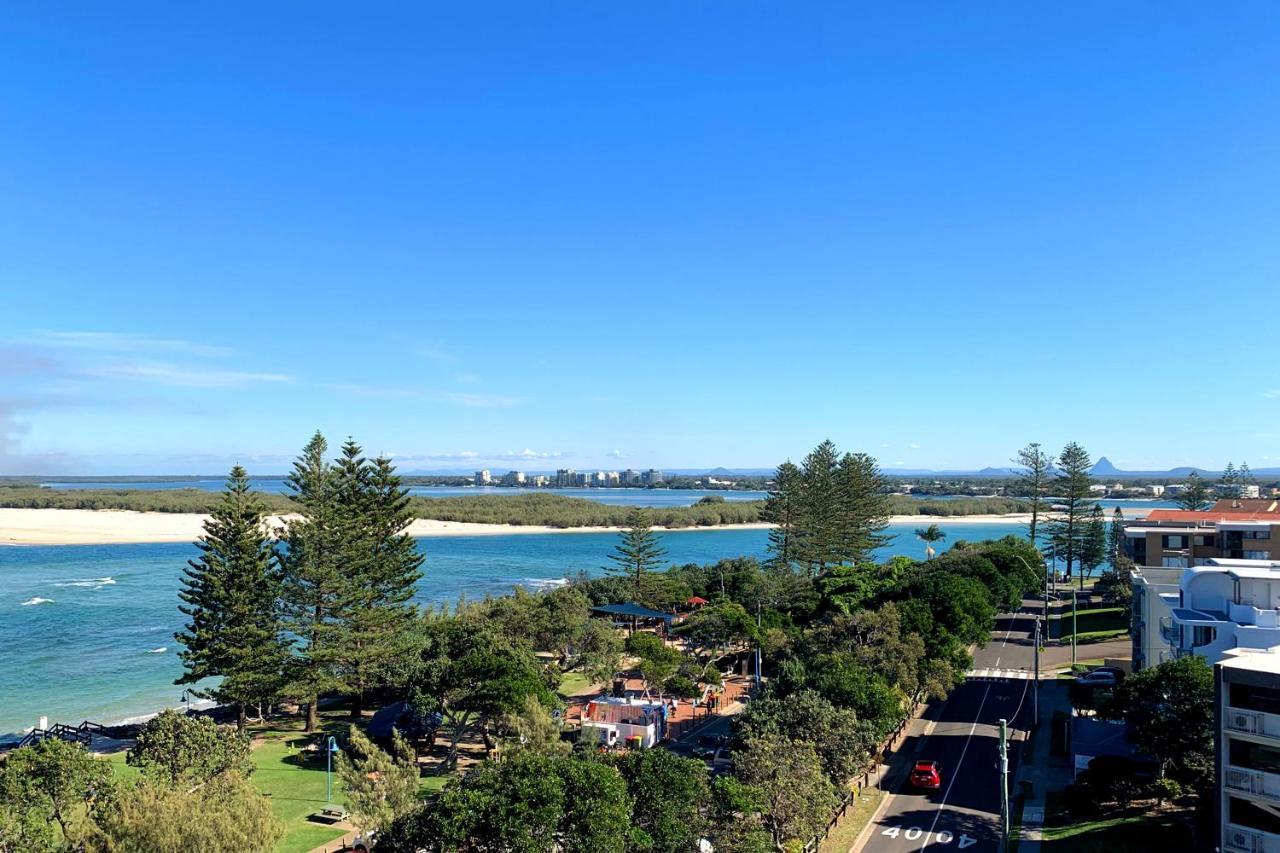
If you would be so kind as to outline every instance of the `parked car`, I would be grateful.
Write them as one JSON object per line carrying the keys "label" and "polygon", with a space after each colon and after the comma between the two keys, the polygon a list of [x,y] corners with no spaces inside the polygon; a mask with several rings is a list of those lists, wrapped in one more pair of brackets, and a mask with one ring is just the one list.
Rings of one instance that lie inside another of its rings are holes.
{"label": "parked car", "polygon": [[1082,686],[1089,687],[1115,687],[1119,680],[1115,672],[1099,670],[1094,670],[1076,677],[1076,683]]}
{"label": "parked car", "polygon": [[916,761],[910,776],[910,782],[914,787],[929,790],[938,790],[941,786],[941,766],[937,761],[929,760]]}
{"label": "parked car", "polygon": [[1127,673],[1119,667],[1111,666],[1099,666],[1090,670],[1091,673],[1104,672],[1113,674],[1118,682],[1123,680]]}

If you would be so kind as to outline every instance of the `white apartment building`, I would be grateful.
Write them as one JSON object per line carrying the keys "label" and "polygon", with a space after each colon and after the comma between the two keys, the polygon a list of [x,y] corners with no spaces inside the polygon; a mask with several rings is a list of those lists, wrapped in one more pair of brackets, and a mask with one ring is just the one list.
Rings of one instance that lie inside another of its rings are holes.
{"label": "white apartment building", "polygon": [[[1153,646],[1154,638],[1143,637],[1144,665],[1154,665],[1171,656],[1194,654],[1205,658],[1211,664],[1218,662],[1233,648],[1265,649],[1280,645],[1280,561],[1210,558],[1202,565],[1181,571],[1176,601],[1167,590],[1162,593],[1145,577],[1150,570],[1142,570],[1144,582],[1135,581],[1135,613],[1140,613],[1136,606],[1139,586],[1145,586],[1142,605],[1152,615],[1142,617],[1150,629],[1152,617],[1156,618],[1160,638],[1166,642],[1169,654],[1161,655]],[[1154,592],[1158,602],[1151,599]]]}
{"label": "white apartment building", "polygon": [[484,470],[476,471],[474,477],[474,485],[479,486],[488,486],[492,484],[492,479],[491,472],[487,469]]}
{"label": "white apartment building", "polygon": [[1226,651],[1215,667],[1215,757],[1216,803],[1219,849],[1227,853],[1280,853],[1280,646],[1264,649],[1237,648]]}
{"label": "white apartment building", "polygon": [[1171,624],[1172,610],[1180,605],[1179,583],[1184,570],[1149,567],[1139,567],[1134,570],[1132,578],[1132,664],[1135,671],[1155,666],[1174,657],[1174,650],[1167,631],[1162,630],[1162,626]]}

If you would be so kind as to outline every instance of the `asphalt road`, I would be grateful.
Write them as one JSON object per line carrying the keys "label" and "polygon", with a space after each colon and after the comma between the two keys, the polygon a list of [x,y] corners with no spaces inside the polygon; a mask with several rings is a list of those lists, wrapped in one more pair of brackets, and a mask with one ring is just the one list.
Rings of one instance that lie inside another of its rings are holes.
{"label": "asphalt road", "polygon": [[[936,851],[967,850],[973,853],[995,853],[999,849],[1000,797],[998,762],[998,720],[1009,719],[1011,739],[1016,728],[1026,727],[1031,720],[1032,680],[1015,677],[971,677],[944,702],[928,711],[922,735],[905,741],[900,749],[907,757],[940,761],[942,768],[942,787],[936,791],[919,791],[911,788],[904,777],[891,780],[892,792],[886,799],[861,850],[871,853],[900,853],[923,850]],[[1032,671],[1034,619],[1031,612],[1000,616],[990,644],[975,654],[974,671],[1001,670],[1016,676],[1019,670]],[[1016,749],[1010,749],[1010,785],[1016,776]]]}

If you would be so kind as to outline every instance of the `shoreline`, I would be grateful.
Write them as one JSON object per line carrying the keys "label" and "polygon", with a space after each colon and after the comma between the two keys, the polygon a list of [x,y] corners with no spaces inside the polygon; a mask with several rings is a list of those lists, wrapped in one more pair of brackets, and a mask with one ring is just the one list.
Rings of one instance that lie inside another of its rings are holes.
{"label": "shoreline", "polygon": [[[91,545],[195,542],[201,533],[207,515],[192,513],[169,513],[114,510],[0,508],[0,545]],[[542,525],[517,525],[414,519],[407,532],[418,538],[500,535],[598,533],[618,533],[622,528],[612,526],[559,528]],[[890,524],[951,525],[980,524],[1027,524],[1031,518],[1027,513],[1014,514],[954,516],[910,515],[890,517]],[[763,522],[706,527],[654,528],[663,532],[722,530],[766,530],[772,525]],[[281,516],[272,516],[268,522],[274,526],[281,525]]]}

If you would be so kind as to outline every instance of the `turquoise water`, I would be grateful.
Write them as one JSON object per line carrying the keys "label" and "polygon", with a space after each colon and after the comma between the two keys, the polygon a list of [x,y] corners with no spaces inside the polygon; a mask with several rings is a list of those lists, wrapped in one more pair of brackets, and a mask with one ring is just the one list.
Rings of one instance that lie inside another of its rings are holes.
{"label": "turquoise water", "polygon": [[[22,731],[44,714],[53,722],[112,721],[179,704],[182,690],[172,684],[181,671],[174,634],[183,624],[176,597],[183,567],[197,552],[191,544],[152,544],[79,546],[20,546],[0,548],[0,733]],[[426,538],[418,541],[427,558],[418,598],[423,603],[454,603],[462,594],[471,599],[508,593],[515,584],[533,587],[557,582],[582,570],[598,574],[618,537],[610,533],[568,533]],[[765,530],[702,530],[661,534],[669,564],[704,563],[741,555],[764,556]],[[948,545],[961,537],[972,541],[1023,532],[1020,524],[945,524]],[[889,530],[897,536],[882,553],[922,557],[923,545],[911,535],[912,525],[896,525]]]}
{"label": "turquoise water", "polygon": [[[409,494],[431,498],[484,495],[555,494],[611,505],[635,505],[651,507],[691,506],[706,495],[717,495],[728,501],[763,500],[768,495],[761,491],[733,490],[610,488],[580,488],[568,489],[546,488],[426,486],[408,486]],[[166,490],[195,488],[210,491],[221,491],[225,485],[225,478],[203,478],[183,481],[45,482],[40,485],[59,490],[90,489],[121,489]],[[287,489],[283,478],[254,478],[254,488],[263,492],[284,493]]]}

